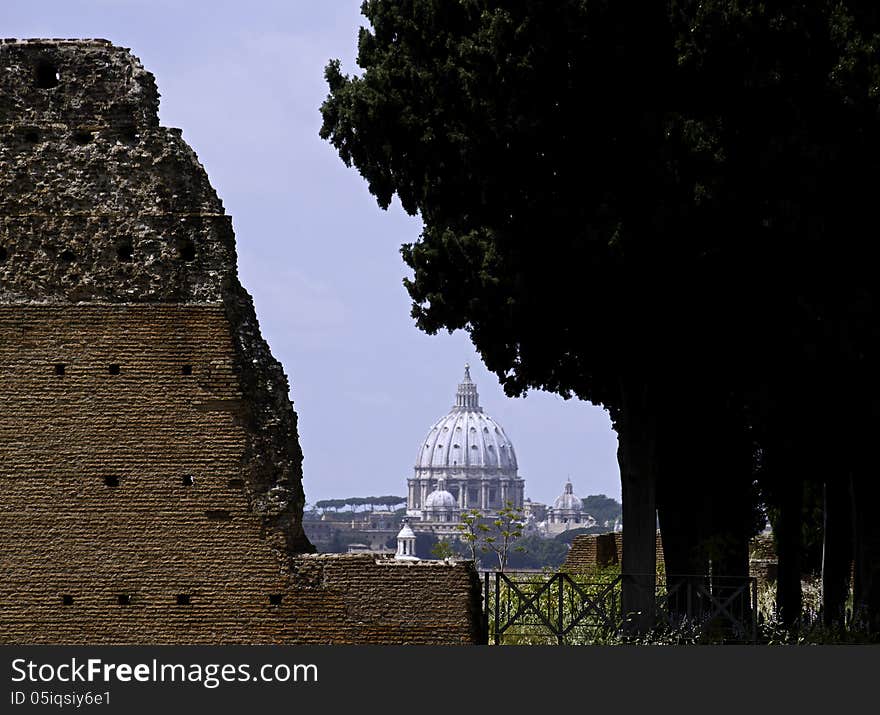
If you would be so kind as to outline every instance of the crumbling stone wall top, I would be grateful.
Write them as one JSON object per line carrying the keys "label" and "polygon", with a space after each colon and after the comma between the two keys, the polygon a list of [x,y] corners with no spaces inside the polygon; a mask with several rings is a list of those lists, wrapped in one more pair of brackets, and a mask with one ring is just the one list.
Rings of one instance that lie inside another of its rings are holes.
{"label": "crumbling stone wall top", "polygon": [[251,298],[238,281],[233,227],[197,158],[178,131],[158,126],[156,82],[132,54],[103,40],[0,41],[0,329],[0,429],[2,433],[0,542],[0,643],[484,643],[479,582],[472,566],[400,563],[361,556],[302,557],[313,549],[302,529],[302,458],[286,375],[261,335]]}
{"label": "crumbling stone wall top", "polygon": [[0,95],[4,96],[0,108],[0,123],[25,122],[36,124],[58,123],[82,125],[104,125],[130,131],[138,128],[158,126],[159,95],[154,78],[126,48],[117,47],[104,40],[7,40],[0,42],[0,54],[4,71],[0,76]]}
{"label": "crumbling stone wall top", "polygon": [[237,288],[235,247],[231,223],[199,160],[177,130],[158,126],[158,94],[154,78],[129,51],[100,40],[6,40],[0,43],[0,302],[56,301],[75,302],[218,302]]}

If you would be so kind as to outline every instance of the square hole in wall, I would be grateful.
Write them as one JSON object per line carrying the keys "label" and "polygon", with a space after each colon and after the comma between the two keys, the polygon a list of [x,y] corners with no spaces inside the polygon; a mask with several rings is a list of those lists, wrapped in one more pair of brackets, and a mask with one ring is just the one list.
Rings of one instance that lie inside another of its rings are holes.
{"label": "square hole in wall", "polygon": [[126,241],[117,244],[116,250],[118,259],[122,262],[131,262],[133,257],[133,247],[131,243]]}
{"label": "square hole in wall", "polygon": [[131,594],[118,594],[117,601],[118,605],[131,605]]}
{"label": "square hole in wall", "polygon": [[94,138],[94,134],[90,131],[84,130],[79,130],[72,133],[71,137],[74,142],[78,145],[83,146],[88,144],[92,142]]}
{"label": "square hole in wall", "polygon": [[208,510],[204,513],[209,520],[226,521],[231,520],[231,513],[227,510]]}
{"label": "square hole in wall", "polygon": [[127,143],[135,143],[139,140],[139,136],[136,128],[132,125],[121,127],[120,132],[120,137]]}
{"label": "square hole in wall", "polygon": [[34,83],[36,87],[43,89],[50,89],[58,86],[60,79],[60,75],[57,66],[47,60],[42,60],[36,65],[34,76]]}
{"label": "square hole in wall", "polygon": [[68,594],[64,594],[62,597],[62,605],[67,606],[73,605],[74,599],[72,595]]}
{"label": "square hole in wall", "polygon": [[177,605],[191,605],[191,598],[189,594],[176,594],[176,601]]}
{"label": "square hole in wall", "polygon": [[185,239],[177,241],[177,248],[179,257],[186,262],[191,262],[195,260],[196,256],[196,251],[195,244],[190,239]]}
{"label": "square hole in wall", "polygon": [[228,480],[228,487],[234,489],[239,489],[244,487],[244,480],[236,478]]}
{"label": "square hole in wall", "polygon": [[191,475],[183,475],[181,481],[183,486],[193,486],[194,482],[194,477]]}
{"label": "square hole in wall", "polygon": [[104,479],[105,485],[109,487],[119,487],[119,478],[116,476],[105,476]]}
{"label": "square hole in wall", "polygon": [[181,371],[182,375],[188,376],[192,375],[193,370],[192,365],[186,364],[181,367]]}
{"label": "square hole in wall", "polygon": [[269,605],[282,605],[282,594],[270,594],[268,598],[269,598]]}
{"label": "square hole in wall", "polygon": [[110,375],[119,375],[120,373],[120,365],[118,364],[110,364],[108,370]]}
{"label": "square hole in wall", "polygon": [[66,365],[62,363],[59,363],[54,365],[54,372],[56,376],[61,376],[65,375]]}

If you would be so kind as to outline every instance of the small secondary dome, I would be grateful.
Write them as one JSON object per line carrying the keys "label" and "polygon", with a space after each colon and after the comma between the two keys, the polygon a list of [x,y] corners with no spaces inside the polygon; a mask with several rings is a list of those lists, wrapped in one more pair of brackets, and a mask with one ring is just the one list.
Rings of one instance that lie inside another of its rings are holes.
{"label": "small secondary dome", "polygon": [[565,485],[563,494],[556,498],[553,504],[554,511],[565,512],[579,512],[583,510],[583,504],[581,498],[573,494],[573,486],[569,479]]}
{"label": "small secondary dome", "polygon": [[434,491],[428,494],[424,504],[424,508],[429,510],[446,509],[452,509],[456,507],[456,501],[454,495],[445,489],[445,480],[440,478]]}
{"label": "small secondary dome", "polygon": [[549,534],[559,533],[560,529],[557,525],[562,525],[561,530],[569,529],[571,524],[583,524],[587,526],[595,525],[595,520],[588,514],[584,510],[582,499],[574,494],[572,484],[570,480],[565,483],[563,494],[555,499],[552,507],[548,509]]}

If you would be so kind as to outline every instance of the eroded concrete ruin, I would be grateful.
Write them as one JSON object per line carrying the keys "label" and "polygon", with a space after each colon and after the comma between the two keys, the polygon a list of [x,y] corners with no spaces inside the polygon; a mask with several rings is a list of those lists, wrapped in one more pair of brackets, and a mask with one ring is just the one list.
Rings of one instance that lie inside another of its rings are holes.
{"label": "eroded concrete ruin", "polygon": [[476,642],[479,638],[479,587],[471,567],[383,562],[371,557],[315,556],[302,530],[302,458],[286,375],[261,336],[251,298],[238,281],[233,226],[196,156],[177,130],[158,126],[159,96],[153,76],[126,50],[103,40],[7,40],[0,42],[0,458],[0,641],[10,643]]}

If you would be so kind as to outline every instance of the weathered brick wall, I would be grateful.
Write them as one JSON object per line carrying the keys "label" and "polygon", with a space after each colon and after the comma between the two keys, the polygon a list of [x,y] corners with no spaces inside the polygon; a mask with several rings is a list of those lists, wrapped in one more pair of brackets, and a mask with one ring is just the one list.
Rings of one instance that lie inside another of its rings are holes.
{"label": "weathered brick wall", "polygon": [[579,572],[592,570],[603,565],[610,565],[611,563],[604,554],[601,559],[599,555],[599,535],[584,534],[574,537],[561,570]]}
{"label": "weathered brick wall", "polygon": [[158,94],[153,77],[132,54],[103,40],[0,40],[0,303],[9,305],[90,303],[107,304],[195,304],[221,306],[232,333],[233,362],[244,399],[241,419],[247,444],[242,459],[242,475],[274,547],[292,555],[312,548],[302,531],[301,454],[286,375],[261,336],[250,296],[238,282],[232,225],[193,150],[182,140],[181,131],[158,126]]}
{"label": "weathered brick wall", "polygon": [[750,559],[763,560],[776,560],[777,558],[774,538],[772,535],[760,534],[752,539],[750,543]]}
{"label": "weathered brick wall", "polygon": [[[603,534],[587,534],[576,536],[572,544],[563,566],[563,570],[574,571],[589,571],[598,568],[622,563],[623,543],[623,535],[620,531]],[[658,530],[656,537],[656,553],[657,567],[663,569],[664,561],[661,536]]]}
{"label": "weathered brick wall", "polygon": [[403,562],[366,555],[337,555],[317,554],[298,558],[295,563],[289,608],[291,627],[298,643],[361,643],[464,644],[485,642],[482,624],[480,583],[470,561],[451,564],[431,561]]}
{"label": "weathered brick wall", "polygon": [[[122,306],[80,305],[0,306],[0,487],[0,549],[4,572],[0,584],[3,640],[23,642],[79,638],[153,642],[169,624],[184,640],[207,621],[218,636],[240,621],[251,622],[254,640],[266,639],[267,595],[283,590],[283,561],[260,537],[260,518],[250,511],[241,466],[246,444],[241,418],[242,396],[235,371],[230,327],[220,306],[142,305]],[[177,594],[190,596],[193,606],[176,606]],[[130,596],[131,605],[118,605],[119,595]]]}
{"label": "weathered brick wall", "polygon": [[0,41],[0,574],[0,643],[110,643],[473,642],[479,638],[479,586],[472,567],[384,563],[370,557],[311,560],[302,554],[312,549],[302,530],[301,455],[286,376],[261,336],[250,297],[237,280],[233,228],[196,157],[177,131],[158,126],[156,82],[128,51],[100,41]]}
{"label": "weathered brick wall", "polygon": [[[563,565],[563,570],[575,572],[588,572],[605,566],[616,565],[622,563],[623,535],[620,531],[615,533],[592,535],[578,535],[573,541],[569,552]],[[772,537],[758,536],[750,544],[750,558],[749,567],[750,575],[756,577],[760,583],[776,580],[777,562]],[[664,569],[665,565],[661,535],[658,530],[656,538],[656,556],[658,569]]]}

